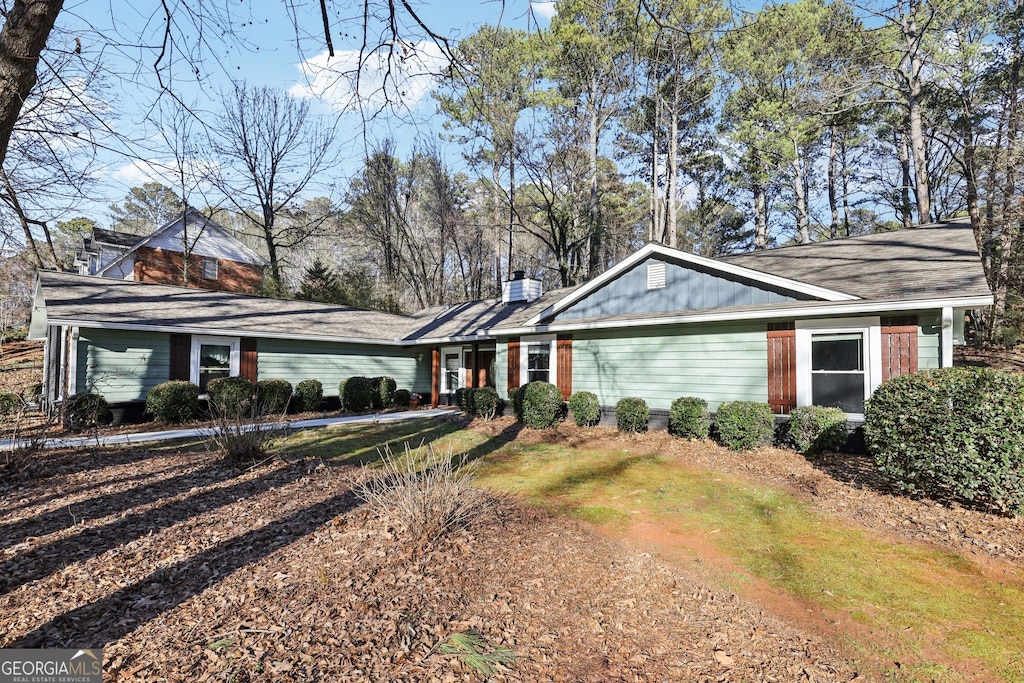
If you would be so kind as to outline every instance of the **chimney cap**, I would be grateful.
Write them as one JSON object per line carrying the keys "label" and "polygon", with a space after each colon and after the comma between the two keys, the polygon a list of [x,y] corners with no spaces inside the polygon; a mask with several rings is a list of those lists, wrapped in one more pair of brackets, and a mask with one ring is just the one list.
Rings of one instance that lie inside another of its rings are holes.
{"label": "chimney cap", "polygon": [[525,270],[514,270],[512,274],[512,280],[521,280],[525,279]]}

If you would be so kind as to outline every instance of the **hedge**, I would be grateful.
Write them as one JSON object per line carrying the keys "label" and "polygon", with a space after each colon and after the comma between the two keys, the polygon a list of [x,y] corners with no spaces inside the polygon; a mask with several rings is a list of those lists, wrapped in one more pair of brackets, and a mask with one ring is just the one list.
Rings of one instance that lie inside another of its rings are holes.
{"label": "hedge", "polygon": [[788,426],[790,440],[797,451],[804,454],[811,454],[823,451],[837,452],[846,445],[848,438],[848,431],[846,415],[842,409],[835,407],[813,406],[797,407],[791,411]]}
{"label": "hedge", "polygon": [[356,412],[369,410],[373,402],[372,379],[361,376],[353,376],[341,382],[339,386],[339,395],[341,406],[344,410]]}
{"label": "hedge", "polygon": [[79,430],[93,427],[106,423],[109,411],[109,405],[102,395],[92,393],[81,393],[68,398],[63,407],[63,424],[65,428],[72,430]]}
{"label": "hedge", "polygon": [[180,424],[193,419],[198,415],[200,390],[198,386],[189,381],[179,380],[172,380],[160,384],[152,388],[146,396],[145,413],[152,415],[157,421],[173,424]]}
{"label": "hedge", "polygon": [[293,395],[293,387],[289,381],[282,379],[267,379],[256,382],[256,394],[258,410],[261,415],[282,415],[287,411]]}
{"label": "hedge", "polygon": [[319,410],[323,399],[323,387],[321,381],[314,379],[310,379],[301,381],[295,385],[294,402],[296,409],[302,412],[311,412]]}
{"label": "hedge", "polygon": [[616,402],[615,411],[616,420],[619,431],[630,433],[639,433],[647,431],[650,417],[650,412],[645,400],[637,397],[625,397]]}
{"label": "hedge", "polygon": [[396,406],[409,407],[411,400],[411,392],[407,389],[396,389],[393,399]]}
{"label": "hedge", "polygon": [[491,387],[482,387],[474,391],[471,396],[472,402],[473,414],[474,414],[488,421],[497,415],[500,405],[500,399],[496,390]]}
{"label": "hedge", "polygon": [[774,435],[775,422],[772,410],[768,404],[749,401],[735,401],[721,404],[715,416],[715,424],[720,442],[725,446],[736,451],[750,450],[760,446],[771,445]]}
{"label": "hedge", "polygon": [[711,420],[706,400],[697,397],[685,396],[676,399],[670,406],[668,428],[669,433],[677,437],[702,440],[708,438]]}
{"label": "hedge", "polygon": [[561,393],[557,386],[547,382],[539,381],[533,381],[521,388],[520,393],[517,397],[522,402],[522,420],[525,425],[532,428],[542,429],[554,426],[562,416],[563,403]]}
{"label": "hedge", "polygon": [[899,376],[882,384],[867,403],[865,410],[865,442],[883,477],[901,491],[942,501],[965,501],[1006,512],[1024,513],[1024,376],[984,368],[945,368]]}
{"label": "hedge", "polygon": [[255,394],[255,387],[247,378],[239,376],[233,376],[214,379],[207,383],[208,398],[212,408],[227,416],[236,417],[249,414],[252,409],[252,400]]}
{"label": "hedge", "polygon": [[597,395],[591,392],[584,391],[580,391],[571,395],[568,403],[569,409],[572,413],[575,424],[581,427],[597,425],[600,420],[601,414],[601,407]]}

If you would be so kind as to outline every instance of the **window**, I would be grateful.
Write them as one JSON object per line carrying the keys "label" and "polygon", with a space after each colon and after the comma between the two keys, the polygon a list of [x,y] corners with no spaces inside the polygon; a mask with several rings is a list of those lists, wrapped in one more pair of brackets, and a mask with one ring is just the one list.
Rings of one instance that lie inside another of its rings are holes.
{"label": "window", "polygon": [[441,392],[447,394],[452,393],[461,386],[461,349],[456,350],[443,350],[443,374]]}
{"label": "window", "polygon": [[522,384],[535,381],[544,381],[553,384],[557,384],[557,365],[553,362],[556,358],[556,342],[554,336],[546,335],[542,337],[536,337],[522,340],[520,348],[520,376]]}
{"label": "window", "polygon": [[647,289],[659,289],[666,287],[666,264],[663,262],[654,262],[647,265]]}
{"label": "window", "polygon": [[218,260],[214,257],[203,257],[202,264],[202,278],[210,280],[216,280],[218,277]]}
{"label": "window", "polygon": [[240,346],[238,338],[203,337],[192,337],[191,361],[190,372],[192,382],[199,386],[200,390],[205,392],[208,384],[211,380],[223,377],[239,375]]}
{"label": "window", "polygon": [[849,413],[863,413],[865,396],[866,376],[864,360],[864,332],[853,332],[849,333],[813,334],[811,338],[811,383],[812,405],[838,407]]}

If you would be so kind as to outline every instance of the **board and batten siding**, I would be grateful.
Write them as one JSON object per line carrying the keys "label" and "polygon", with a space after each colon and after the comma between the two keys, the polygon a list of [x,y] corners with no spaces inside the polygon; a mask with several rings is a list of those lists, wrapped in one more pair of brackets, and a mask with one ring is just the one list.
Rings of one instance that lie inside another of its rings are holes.
{"label": "board and batten siding", "polygon": [[[650,258],[556,315],[556,321],[617,315],[625,313],[646,313],[709,309],[740,305],[752,305],[791,302],[811,297],[771,289],[762,284],[731,279],[715,273],[702,271],[693,266],[686,266]],[[648,266],[659,264],[665,267],[665,285],[657,288],[648,289]]]}
{"label": "board and batten siding", "polygon": [[78,392],[91,391],[101,394],[108,402],[114,403],[143,400],[153,387],[168,380],[170,368],[170,335],[165,333],[95,329],[80,329],[77,349],[76,388]]}
{"label": "board and batten siding", "polygon": [[325,342],[305,342],[293,340],[258,339],[258,379],[284,379],[294,384],[307,379],[317,379],[322,383],[325,396],[337,397],[341,380],[354,376],[389,376],[394,378],[398,387],[429,394],[431,379],[430,348],[408,348]]}
{"label": "board and batten siding", "polygon": [[508,338],[503,339],[499,339],[496,346],[495,377],[494,375],[495,386],[500,398],[507,400],[509,396],[508,389],[508,347],[507,349]]}
{"label": "board and batten siding", "polygon": [[676,326],[643,330],[636,329],[601,332],[578,332],[573,334],[573,392],[589,391],[597,395],[602,405],[613,406],[621,398],[632,396],[644,398],[652,409],[668,409],[675,399],[684,396],[695,396],[706,400],[714,412],[722,402],[740,400],[766,402],[768,398],[767,340],[763,324]]}

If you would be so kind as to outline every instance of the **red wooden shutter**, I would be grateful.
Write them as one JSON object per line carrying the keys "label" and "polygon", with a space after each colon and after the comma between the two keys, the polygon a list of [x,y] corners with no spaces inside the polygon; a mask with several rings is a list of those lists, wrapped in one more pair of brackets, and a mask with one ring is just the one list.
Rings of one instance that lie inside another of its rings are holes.
{"label": "red wooden shutter", "polygon": [[170,334],[169,379],[189,381],[191,377],[190,367],[191,363],[191,335],[183,334]]}
{"label": "red wooden shutter", "polygon": [[767,332],[768,352],[768,401],[775,414],[788,414],[796,405],[796,338],[792,323],[783,323],[779,324],[770,324]]}
{"label": "red wooden shutter", "polygon": [[439,347],[434,347],[431,353],[431,406],[435,408],[438,407],[440,399],[440,370],[441,356]]}
{"label": "red wooden shutter", "polygon": [[556,358],[557,368],[556,373],[557,385],[562,394],[563,400],[568,400],[572,392],[572,335],[559,335],[557,339],[556,354]]}
{"label": "red wooden shutter", "polygon": [[918,327],[916,315],[882,319],[881,341],[882,345],[882,381],[905,374],[916,372],[918,368]]}
{"label": "red wooden shutter", "polygon": [[520,386],[520,342],[518,337],[514,337],[509,339],[507,343],[508,369],[507,390],[510,392]]}
{"label": "red wooden shutter", "polygon": [[255,384],[258,378],[257,355],[257,343],[256,339],[250,338],[241,338],[240,343],[240,359],[239,374]]}

